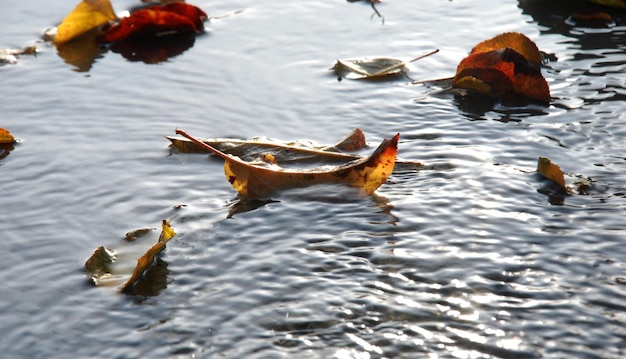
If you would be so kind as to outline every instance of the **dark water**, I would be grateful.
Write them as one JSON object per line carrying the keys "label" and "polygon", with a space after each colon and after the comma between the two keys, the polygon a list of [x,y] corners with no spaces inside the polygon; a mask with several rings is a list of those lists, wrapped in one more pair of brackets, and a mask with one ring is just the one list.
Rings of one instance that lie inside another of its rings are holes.
{"label": "dark water", "polygon": [[[189,49],[163,63],[148,65],[111,52],[102,54],[86,73],[66,64],[49,44],[37,42],[46,28],[59,22],[76,4],[37,1],[5,3],[0,14],[0,48],[37,44],[41,51],[36,57],[21,56],[17,64],[0,66],[0,126],[9,129],[21,142],[0,163],[0,230],[4,252],[0,267],[0,350],[6,358],[94,357],[277,358],[623,358],[626,350],[626,225],[623,219],[626,207],[626,14],[609,9],[616,23],[608,28],[584,27],[567,18],[585,2],[561,1],[388,1],[377,7],[385,17],[384,25],[365,2],[236,1],[194,3],[213,15],[233,15],[211,21]],[[348,189],[330,186],[291,191],[275,196],[275,202],[227,218],[238,198],[224,177],[221,164],[202,155],[171,153],[164,137],[181,128],[200,137],[257,136],[334,143],[356,126],[362,128],[372,146],[400,131],[399,157],[425,163],[421,171],[398,171],[372,196],[364,197]],[[409,59],[437,47],[441,52],[411,65],[410,77],[420,80],[451,76],[473,44],[504,31],[523,31],[554,59],[542,69],[553,94],[550,106],[503,107],[447,94],[424,96],[432,87],[410,84],[406,78],[375,82],[339,80],[328,69],[338,57],[385,56]],[[162,218],[169,218],[177,232],[137,295],[121,295],[112,287],[92,287],[83,274],[83,264],[98,245],[121,246],[124,233],[137,228],[158,226]],[[593,184],[587,195],[561,196],[534,172],[538,156],[549,157],[566,171],[592,178]],[[118,12],[135,4],[129,1],[114,1]]]}

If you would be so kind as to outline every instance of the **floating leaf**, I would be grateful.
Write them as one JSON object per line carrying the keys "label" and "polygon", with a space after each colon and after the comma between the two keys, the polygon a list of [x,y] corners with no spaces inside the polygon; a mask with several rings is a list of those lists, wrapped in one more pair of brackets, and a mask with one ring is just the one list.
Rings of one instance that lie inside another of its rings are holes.
{"label": "floating leaf", "polygon": [[[123,246],[114,251],[100,246],[85,263],[85,270],[88,277],[98,286],[106,286],[123,284],[120,289],[126,292],[130,290],[134,284],[141,280],[143,274],[150,270],[156,256],[165,246],[168,241],[175,235],[175,231],[171,228],[170,224],[167,220],[163,220],[161,233],[157,242],[146,250],[145,240],[155,237],[147,235],[154,233],[154,229],[150,228],[143,228],[128,232]],[[133,267],[132,264],[139,254],[143,253],[137,262],[137,265]],[[144,239],[139,242],[139,238]]]}
{"label": "floating leaf", "polygon": [[549,87],[542,75],[540,69],[514,50],[508,47],[504,49],[474,53],[463,59],[457,68],[457,72],[452,83],[454,87],[476,91],[501,100],[507,100],[519,95],[546,103],[550,102],[550,94]]}
{"label": "floating leaf", "polygon": [[558,165],[552,163],[550,159],[543,157],[538,157],[537,172],[546,178],[558,184],[561,188],[567,192],[571,191],[566,185],[564,175],[562,171]]}
{"label": "floating leaf", "polygon": [[0,128],[0,144],[13,144],[15,141],[15,139],[11,133],[7,130],[3,128]]}
{"label": "floating leaf", "polygon": [[119,288],[123,292],[127,292],[140,278],[145,271],[152,265],[157,254],[161,252],[165,247],[167,242],[175,235],[175,231],[171,228],[170,223],[166,220],[162,220],[162,231],[157,243],[150,248],[143,256],[138,259],[137,264],[129,280]]}
{"label": "floating leaf", "polygon": [[366,194],[372,194],[378,187],[384,183],[392,172],[395,164],[399,134],[388,140],[384,140],[371,156],[353,161],[327,170],[323,169],[301,170],[287,170],[274,165],[250,163],[244,161],[237,157],[226,154],[198,140],[181,130],[177,130],[176,133],[185,137],[197,144],[209,150],[225,160],[224,169],[227,179],[242,197],[260,198],[268,196],[278,190],[315,185],[325,183],[338,183],[360,188]]}
{"label": "floating leaf", "polygon": [[490,39],[482,41],[472,49],[471,54],[482,52],[490,52],[490,51],[503,49],[507,47],[514,50],[521,55],[528,61],[535,64],[540,65],[542,60],[540,52],[535,43],[526,36],[520,33],[514,32],[504,32]]}
{"label": "floating leaf", "polygon": [[401,74],[406,72],[408,62],[413,62],[438,52],[440,50],[434,50],[406,62],[403,60],[392,58],[371,58],[348,59],[344,60],[338,59],[333,68],[337,74],[348,79],[370,79]]}
{"label": "floating leaf", "polygon": [[112,251],[100,246],[94,252],[89,259],[85,262],[85,271],[88,277],[92,280],[95,285],[100,285],[102,280],[111,276],[111,266],[115,259],[115,253]]}
{"label": "floating leaf", "polygon": [[565,191],[570,194],[578,193],[579,194],[587,194],[593,182],[590,178],[585,177],[581,175],[568,174],[563,172],[560,167],[547,158],[539,157],[538,161],[537,170],[538,173],[557,184]]}
{"label": "floating leaf", "polygon": [[195,33],[202,29],[203,23],[207,18],[207,15],[200,9],[192,5],[178,2],[160,6],[155,6],[135,11],[127,17],[121,19],[119,23],[105,30],[104,34],[98,37],[97,41],[101,43],[107,43],[118,42],[130,38],[154,37],[159,35],[176,33],[180,34],[189,33]]}
{"label": "floating leaf", "polygon": [[82,0],[68,16],[66,16],[58,27],[54,42],[57,45],[65,43],[91,30],[118,18],[115,13],[109,0]]}
{"label": "floating leaf", "polygon": [[[279,162],[290,161],[301,161],[306,159],[327,160],[349,160],[361,158],[359,156],[337,152],[340,151],[356,151],[365,148],[366,143],[364,133],[358,128],[334,145],[317,147],[302,141],[293,141],[285,143],[265,138],[256,138],[245,140],[228,138],[216,139],[201,139],[200,141],[218,150],[229,154],[238,156],[245,160],[251,160],[255,159],[264,153],[268,152],[275,156]],[[211,153],[211,150],[197,144],[186,138],[182,138],[166,136],[176,150],[182,153]]]}

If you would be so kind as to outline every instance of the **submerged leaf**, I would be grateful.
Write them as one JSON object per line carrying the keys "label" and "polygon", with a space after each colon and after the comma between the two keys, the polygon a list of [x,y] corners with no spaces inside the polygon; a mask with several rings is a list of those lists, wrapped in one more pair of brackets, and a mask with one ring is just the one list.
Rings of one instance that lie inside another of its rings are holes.
{"label": "submerged leaf", "polygon": [[185,137],[197,144],[209,150],[225,160],[224,169],[226,178],[242,197],[260,198],[266,197],[279,190],[308,186],[325,183],[337,183],[360,188],[366,194],[372,194],[378,187],[384,183],[392,172],[395,164],[399,134],[388,140],[384,140],[371,156],[354,160],[346,164],[329,169],[293,170],[286,170],[275,165],[248,163],[237,157],[222,152],[198,140],[181,130],[175,132]]}
{"label": "submerged leaf", "polygon": [[92,280],[95,285],[99,285],[102,279],[111,276],[111,265],[115,260],[115,256],[114,252],[107,249],[100,245],[94,252],[89,259],[85,262],[85,271],[88,277]]}
{"label": "submerged leaf", "polygon": [[147,269],[151,267],[157,254],[161,252],[165,247],[167,242],[175,235],[175,231],[171,228],[170,223],[166,220],[162,220],[162,231],[157,243],[150,248],[143,256],[138,259],[137,264],[130,278],[130,279],[119,288],[123,292],[127,292],[140,278]]}
{"label": "submerged leaf", "polygon": [[82,0],[68,16],[66,16],[58,27],[54,42],[57,45],[64,43],[77,37],[97,27],[107,23],[112,20],[118,19],[109,0]]}

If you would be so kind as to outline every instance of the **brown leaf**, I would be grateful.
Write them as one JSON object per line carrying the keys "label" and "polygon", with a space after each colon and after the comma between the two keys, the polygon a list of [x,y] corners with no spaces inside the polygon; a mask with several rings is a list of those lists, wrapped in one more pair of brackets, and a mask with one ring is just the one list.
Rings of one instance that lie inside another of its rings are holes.
{"label": "brown leaf", "polygon": [[571,189],[565,184],[565,178],[563,173],[559,166],[551,162],[551,160],[547,158],[543,157],[538,157],[537,172],[546,178],[554,182],[560,186],[564,190],[569,193],[571,193]]}
{"label": "brown leaf", "polygon": [[360,188],[366,194],[371,194],[381,185],[385,182],[393,170],[397,153],[398,134],[389,140],[384,140],[370,157],[362,158],[328,170],[319,169],[303,170],[288,170],[265,164],[256,164],[243,161],[237,157],[226,154],[198,140],[181,130],[177,130],[176,133],[211,151],[225,160],[224,169],[227,180],[238,192],[243,197],[261,198],[266,197],[277,191],[291,188],[302,187],[325,183],[338,183]]}

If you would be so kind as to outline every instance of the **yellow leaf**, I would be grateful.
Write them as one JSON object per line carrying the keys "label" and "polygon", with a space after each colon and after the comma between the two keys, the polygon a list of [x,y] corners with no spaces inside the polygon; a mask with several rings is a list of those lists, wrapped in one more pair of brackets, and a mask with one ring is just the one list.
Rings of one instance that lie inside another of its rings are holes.
{"label": "yellow leaf", "polygon": [[166,242],[176,235],[176,233],[172,227],[171,228],[170,222],[164,219],[162,221],[162,231],[158,241],[161,242]]}
{"label": "yellow leaf", "polygon": [[73,39],[87,32],[112,20],[118,19],[109,0],[83,0],[78,4],[70,14],[66,16],[58,27],[57,33],[54,39],[54,43],[58,45]]}
{"label": "yellow leaf", "polygon": [[389,140],[384,140],[371,156],[351,161],[343,165],[327,170],[322,169],[300,170],[286,170],[274,165],[248,163],[236,157],[224,153],[198,140],[181,130],[177,130],[176,133],[185,137],[219,156],[225,160],[224,168],[226,177],[229,182],[238,192],[242,197],[266,197],[278,190],[315,185],[325,183],[337,183],[360,188],[364,194],[371,194],[384,183],[392,172],[395,165],[399,133]]}
{"label": "yellow leaf", "polygon": [[0,128],[0,144],[13,144],[15,141],[15,139],[9,131],[3,128]]}
{"label": "yellow leaf", "polygon": [[537,168],[537,172],[543,176],[559,185],[561,188],[569,193],[571,190],[565,183],[565,178],[563,173],[559,166],[551,162],[551,160],[543,157],[539,157],[538,162]]}

